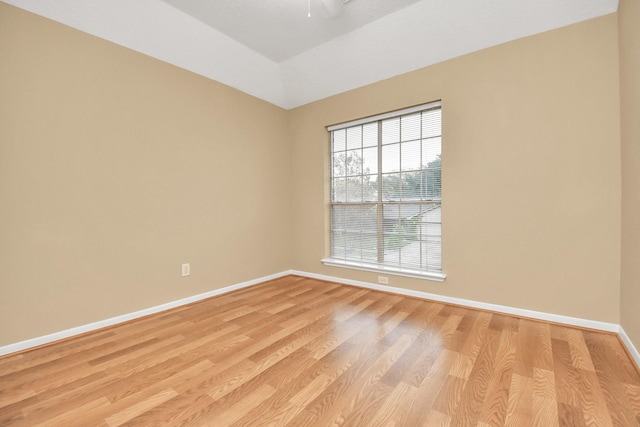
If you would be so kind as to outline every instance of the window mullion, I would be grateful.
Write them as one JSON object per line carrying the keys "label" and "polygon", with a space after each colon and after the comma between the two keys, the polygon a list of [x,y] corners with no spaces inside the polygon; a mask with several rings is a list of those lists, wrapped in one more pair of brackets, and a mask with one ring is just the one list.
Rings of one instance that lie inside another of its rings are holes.
{"label": "window mullion", "polygon": [[420,191],[420,208],[421,215],[418,217],[420,218],[419,235],[418,241],[419,243],[420,265],[427,265],[427,253],[425,253],[427,249],[423,232],[423,222],[425,213],[422,212],[424,206],[423,201],[427,199],[426,194],[426,184],[425,180],[426,178],[424,170],[425,166],[422,161],[423,157],[423,118],[423,114],[421,111],[420,116]]}
{"label": "window mullion", "polygon": [[377,206],[377,256],[378,264],[382,264],[384,261],[384,246],[383,223],[383,207],[382,202],[383,198],[382,177],[382,121],[377,121],[378,131],[377,133],[378,139],[377,147],[378,151],[378,157],[377,186],[378,187],[377,196],[378,201]]}

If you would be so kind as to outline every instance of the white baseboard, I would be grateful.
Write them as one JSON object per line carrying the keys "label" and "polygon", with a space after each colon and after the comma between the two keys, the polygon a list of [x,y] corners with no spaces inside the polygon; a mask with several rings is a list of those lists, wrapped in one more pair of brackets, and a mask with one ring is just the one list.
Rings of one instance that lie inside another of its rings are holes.
{"label": "white baseboard", "polygon": [[636,363],[640,368],[640,354],[620,325],[616,324],[523,309],[428,293],[372,283],[294,270],[288,270],[279,273],[232,285],[219,289],[134,312],[39,337],[0,347],[0,356],[24,350],[110,326],[198,301],[289,275],[295,275],[350,285],[392,293],[480,309],[579,327],[617,333]]}
{"label": "white baseboard", "polygon": [[632,357],[635,360],[637,367],[640,367],[640,352],[636,348],[624,330],[621,325],[618,332],[621,339],[624,344]]}
{"label": "white baseboard", "polygon": [[167,310],[240,289],[285,276],[291,274],[287,271],[236,284],[204,293],[167,303],[134,312],[80,326],[8,345],[0,347],[0,356],[46,344],[66,338],[125,322],[131,320]]}
{"label": "white baseboard", "polygon": [[291,270],[290,274],[351,285],[361,287],[413,297],[486,310],[540,320],[580,327],[618,333],[621,327],[617,324],[597,321],[560,315],[494,304],[487,303],[411,290],[384,285],[341,278],[337,277],[305,272],[301,271]]}
{"label": "white baseboard", "polygon": [[640,367],[640,354],[622,327],[616,324],[585,319],[517,308],[440,295],[377,284],[306,272],[294,270],[289,270],[289,274],[346,284],[376,290],[430,300],[486,310],[540,320],[572,326],[617,333],[639,369]]}

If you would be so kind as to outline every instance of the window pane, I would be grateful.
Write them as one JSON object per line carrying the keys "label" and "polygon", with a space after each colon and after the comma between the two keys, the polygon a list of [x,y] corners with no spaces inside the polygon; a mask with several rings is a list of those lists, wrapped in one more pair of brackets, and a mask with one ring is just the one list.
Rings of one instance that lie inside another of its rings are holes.
{"label": "window pane", "polygon": [[423,247],[424,259],[423,263],[424,269],[439,271],[443,270],[442,269],[442,261],[441,238],[433,238],[430,240],[422,243]]}
{"label": "window pane", "polygon": [[424,268],[435,270],[441,270],[441,263],[442,259],[441,250],[441,208],[439,204],[434,203],[426,206],[426,213],[423,220],[423,238],[422,244]]}
{"label": "window pane", "polygon": [[416,139],[415,141],[405,142],[401,144],[401,168],[403,171],[408,170],[415,170],[420,169],[421,165],[421,141]]}
{"label": "window pane", "polygon": [[362,126],[355,126],[357,127],[348,128],[346,129],[347,133],[347,149],[353,149],[362,147]]}
{"label": "window pane", "polygon": [[371,233],[375,234],[377,231],[377,204],[371,204],[369,205],[364,205],[362,212],[362,231],[367,233]]}
{"label": "window pane", "polygon": [[332,182],[332,202],[346,202],[346,178],[334,178]]}
{"label": "window pane", "polygon": [[372,148],[366,148],[362,150],[363,164],[363,173],[368,174],[377,174],[378,170],[378,150],[377,146]]}
{"label": "window pane", "polygon": [[441,199],[441,168],[430,168],[425,171],[424,170],[426,187],[425,189],[426,195],[426,199],[432,200],[433,199]]}
{"label": "window pane", "polygon": [[400,170],[400,144],[394,144],[392,145],[386,145],[382,147],[382,173],[391,172],[396,172]]}
{"label": "window pane", "polygon": [[343,259],[346,255],[346,247],[345,242],[346,238],[344,232],[334,231],[336,232],[332,232],[331,239],[331,255],[335,257]]}
{"label": "window pane", "polygon": [[422,167],[429,167],[429,164],[434,161],[439,159],[441,154],[441,137],[436,138],[428,139],[422,141]]}
{"label": "window pane", "polygon": [[377,204],[372,204],[370,205],[364,205],[361,212],[362,218],[361,226],[362,230],[361,248],[363,261],[372,262],[377,262]]}
{"label": "window pane", "polygon": [[403,116],[401,119],[401,137],[403,141],[417,140],[421,138],[421,113],[411,114],[412,115]]}
{"label": "window pane", "polygon": [[441,109],[437,109],[433,110],[430,110],[422,113],[422,138],[428,138],[442,135],[441,134]]}
{"label": "window pane", "polygon": [[333,177],[342,177],[346,175],[345,162],[346,157],[345,152],[341,152],[333,154]]}
{"label": "window pane", "polygon": [[377,232],[363,232],[361,238],[361,249],[362,261],[370,263],[377,263],[377,256],[378,258],[377,249]]}
{"label": "window pane", "polygon": [[416,171],[414,172],[406,172],[401,175],[402,193],[402,199],[406,201],[407,200],[420,200],[423,194],[423,171]]}
{"label": "window pane", "polygon": [[352,233],[357,233],[361,231],[361,227],[362,215],[361,217],[362,207],[359,205],[348,205],[344,207],[344,211],[345,231]]}
{"label": "window pane", "polygon": [[401,198],[401,190],[402,186],[399,172],[394,174],[389,174],[383,175],[382,180],[382,199],[389,201],[399,201]]}
{"label": "window pane", "polygon": [[347,180],[347,202],[362,202],[362,177],[348,177]]}
{"label": "window pane", "polygon": [[363,136],[363,147],[377,147],[378,143],[378,126],[377,121],[373,123],[367,124],[362,126]]}
{"label": "window pane", "polygon": [[400,118],[395,118],[382,121],[382,144],[396,143],[400,141]]}
{"label": "window pane", "polygon": [[361,259],[361,239],[362,206],[345,206],[344,214],[345,222],[345,231],[343,235],[345,255],[348,259],[357,260]]}
{"label": "window pane", "polygon": [[345,140],[346,142],[346,129],[341,129],[332,132],[333,148],[333,152],[342,151],[346,149]]}
{"label": "window pane", "polygon": [[357,261],[362,261],[362,254],[361,243],[362,237],[360,233],[345,233],[345,251],[346,259]]}
{"label": "window pane", "polygon": [[441,208],[439,203],[435,203],[427,205],[425,214],[423,219],[426,227],[425,232],[430,236],[441,236]]}
{"label": "window pane", "polygon": [[386,232],[390,232],[394,225],[398,221],[400,217],[400,213],[399,204],[393,203],[385,203],[382,208],[383,212],[383,230]]}
{"label": "window pane", "polygon": [[400,238],[398,226],[400,219],[400,204],[385,204],[382,209],[383,225],[384,264],[391,263],[397,264],[398,260],[394,258],[400,244]]}
{"label": "window pane", "polygon": [[331,213],[332,215],[332,220],[331,225],[332,231],[343,231],[345,228],[345,206],[334,206]]}
{"label": "window pane", "polygon": [[365,175],[363,178],[363,200],[371,202],[373,201],[377,201],[378,197],[378,175]]}
{"label": "window pane", "polygon": [[384,263],[386,264],[399,265],[399,250],[401,247],[401,237],[399,233],[393,230],[392,232],[384,234]]}
{"label": "window pane", "polygon": [[347,176],[354,176],[362,174],[362,159],[361,150],[351,150],[346,152],[345,163],[345,171]]}

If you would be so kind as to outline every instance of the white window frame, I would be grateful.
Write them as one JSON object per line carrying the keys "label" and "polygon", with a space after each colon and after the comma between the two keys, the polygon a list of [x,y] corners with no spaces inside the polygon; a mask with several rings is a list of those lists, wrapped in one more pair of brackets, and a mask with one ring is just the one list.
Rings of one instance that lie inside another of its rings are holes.
{"label": "white window frame", "polygon": [[[330,266],[348,268],[395,275],[438,281],[444,281],[447,276],[441,270],[431,270],[411,268],[403,266],[392,265],[348,259],[342,257],[330,256],[321,260],[324,264]],[[377,122],[379,124],[386,120],[434,109],[442,109],[441,101],[436,101],[407,108],[330,126],[326,128],[332,136],[334,131]],[[333,156],[333,137],[331,136],[329,152],[331,169],[329,173],[330,187],[334,181]],[[376,205],[379,213],[385,203],[379,195],[378,201],[357,203],[354,204],[369,205]],[[329,197],[329,209],[333,210],[333,206],[342,206],[340,202],[332,201],[333,188]],[[381,145],[381,136],[379,131],[378,142],[379,156],[382,156]],[[377,173],[380,178],[383,174],[380,168]],[[330,226],[330,239],[333,239],[331,224]],[[329,254],[334,243],[330,243]],[[441,210],[441,197],[436,203],[440,204]],[[378,225],[379,233],[382,226]],[[378,224],[380,223],[380,213],[378,219]],[[440,251],[442,250],[440,239]],[[332,213],[329,218],[333,218]]]}

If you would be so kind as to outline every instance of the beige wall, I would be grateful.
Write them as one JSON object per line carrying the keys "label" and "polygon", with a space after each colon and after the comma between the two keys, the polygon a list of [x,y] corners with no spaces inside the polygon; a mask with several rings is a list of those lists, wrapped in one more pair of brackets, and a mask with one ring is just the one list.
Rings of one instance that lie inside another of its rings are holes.
{"label": "beige wall", "polygon": [[[9,344],[293,268],[305,271],[375,282],[377,274],[322,266],[320,259],[326,255],[328,125],[437,99],[443,99],[444,135],[444,269],[449,278],[442,283],[391,276],[390,285],[457,297],[616,323],[620,322],[621,173],[625,173],[628,195],[639,179],[632,167],[620,165],[620,74],[624,88],[637,68],[618,67],[618,34],[615,14],[492,48],[307,105],[288,112],[207,79],[0,3],[0,326],[0,345]],[[624,301],[626,295],[638,298],[638,286],[622,285],[623,323],[638,344],[638,307]],[[623,263],[638,254],[637,239],[622,241]],[[630,207],[628,197],[622,231],[629,234],[638,204]],[[624,116],[639,111],[623,99],[623,135],[634,126]],[[188,279],[179,276],[180,263],[191,262],[193,273]],[[628,283],[638,283],[638,275],[627,262]]]}
{"label": "beige wall", "polygon": [[621,275],[621,324],[634,343],[636,348],[640,350],[640,2],[636,0],[620,0],[618,13],[619,27],[621,97],[622,194],[622,242]]}
{"label": "beige wall", "polygon": [[[286,135],[286,111],[220,84],[83,33],[0,3],[0,346],[100,320],[285,270],[290,267],[289,188],[289,147]],[[191,262],[192,276],[180,278],[180,263]]]}
{"label": "beige wall", "polygon": [[324,266],[320,261],[326,252],[327,172],[328,135],[324,126],[442,98],[443,106],[443,262],[448,279],[442,283],[391,276],[390,285],[462,298],[608,322],[619,323],[620,202],[619,86],[617,20],[614,14],[474,53],[295,109],[291,112],[293,185],[293,268],[301,270],[376,283],[377,274]]}

